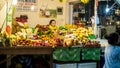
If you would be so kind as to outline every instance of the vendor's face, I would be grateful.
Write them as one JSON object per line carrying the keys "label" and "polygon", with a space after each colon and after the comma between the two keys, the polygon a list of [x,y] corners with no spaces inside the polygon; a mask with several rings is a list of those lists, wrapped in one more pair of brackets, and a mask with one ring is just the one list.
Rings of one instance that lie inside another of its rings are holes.
{"label": "vendor's face", "polygon": [[56,26],[56,22],[54,21],[52,21],[51,26]]}

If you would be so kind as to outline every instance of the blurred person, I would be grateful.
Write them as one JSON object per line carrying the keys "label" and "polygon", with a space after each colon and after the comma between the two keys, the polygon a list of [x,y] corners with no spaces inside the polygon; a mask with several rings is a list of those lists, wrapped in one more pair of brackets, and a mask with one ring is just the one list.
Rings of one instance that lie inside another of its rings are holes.
{"label": "blurred person", "polygon": [[120,45],[120,29],[116,30],[116,31],[119,35],[119,41],[118,45]]}
{"label": "blurred person", "polygon": [[79,21],[76,17],[74,20],[74,25],[78,25],[79,23]]}
{"label": "blurred person", "polygon": [[56,26],[56,22],[53,18],[52,20],[50,20],[49,24],[49,28],[53,31],[57,31],[58,27]]}
{"label": "blurred person", "polygon": [[120,68],[120,45],[118,45],[119,41],[119,35],[116,31],[116,33],[112,33],[105,37],[108,41],[109,44],[110,45],[106,46],[105,51],[105,63],[103,68]]}

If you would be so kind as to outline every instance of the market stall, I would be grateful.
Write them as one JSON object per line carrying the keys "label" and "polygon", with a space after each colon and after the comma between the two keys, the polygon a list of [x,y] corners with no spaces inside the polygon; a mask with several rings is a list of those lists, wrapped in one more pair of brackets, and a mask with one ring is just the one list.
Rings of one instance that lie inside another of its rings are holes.
{"label": "market stall", "polygon": [[[8,12],[7,13],[6,18],[7,16],[6,23],[6,29],[1,32],[0,35],[0,54],[11,55],[20,55],[27,54],[25,55],[32,54],[46,54],[50,55],[50,67],[52,68],[52,66],[53,60],[67,62],[77,62],[92,61],[99,62],[100,60],[101,49],[101,45],[99,41],[96,41],[96,36],[95,32],[96,30],[96,26],[93,30],[93,27],[86,27],[84,23],[82,22],[80,22],[76,24],[69,23],[69,24],[64,23],[63,25],[59,25],[54,28],[47,24],[33,24],[36,26],[31,28],[29,25],[28,21],[30,21],[29,16],[24,14],[21,14],[21,15],[14,18],[13,18],[12,14],[13,15],[15,8],[15,6],[11,6],[11,10]],[[54,10],[46,9],[47,8],[43,7],[48,5],[42,5],[40,11],[43,11],[47,13],[39,16],[43,18],[48,18],[50,17],[55,18],[56,16],[56,11],[54,14]],[[27,11],[31,9],[19,9],[19,11],[23,11],[25,10]],[[35,6],[36,6],[36,2],[32,2],[34,3],[27,3],[30,4],[28,5],[33,4]],[[59,2],[57,1],[55,1],[61,5],[62,4],[60,3],[65,1],[61,1]],[[19,2],[17,7],[17,9],[21,2]],[[29,6],[27,5],[25,4],[22,6]],[[90,2],[87,0],[86,4],[87,3]],[[61,20],[63,20],[65,19],[62,19],[60,16]],[[85,2],[83,0],[81,1]],[[45,9],[45,10],[42,9],[46,8]],[[60,9],[62,8],[57,8]],[[65,4],[67,3],[63,3]],[[31,7],[27,7],[29,8]],[[59,20],[59,17],[58,18]]]}
{"label": "market stall", "polygon": [[[0,50],[0,54],[12,54],[10,55],[17,54],[15,55],[24,54],[47,54],[51,55],[51,59],[53,58],[54,60],[68,62],[72,61],[73,62],[77,62],[90,61],[99,62],[100,58],[101,49],[100,48],[100,43],[98,41],[94,40],[95,38],[95,37],[91,28],[87,28],[70,24],[66,24],[65,26],[59,26],[59,27],[56,33],[49,29],[47,25],[37,25],[35,29],[34,27],[34,31],[32,31],[33,27],[31,30],[28,30],[31,32],[29,32],[26,30],[31,28],[23,28],[23,32],[15,33],[18,35],[13,35],[13,34],[8,37],[6,33],[1,34],[1,42],[2,40]],[[31,35],[29,34],[30,33],[31,33]],[[51,63],[52,65],[52,62]]]}

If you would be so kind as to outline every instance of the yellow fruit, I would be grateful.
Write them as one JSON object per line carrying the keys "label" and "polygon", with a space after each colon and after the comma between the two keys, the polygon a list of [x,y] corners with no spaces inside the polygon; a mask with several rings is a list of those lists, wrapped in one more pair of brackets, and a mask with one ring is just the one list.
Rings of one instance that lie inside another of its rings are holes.
{"label": "yellow fruit", "polygon": [[81,0],[82,3],[87,4],[89,1],[90,0]]}

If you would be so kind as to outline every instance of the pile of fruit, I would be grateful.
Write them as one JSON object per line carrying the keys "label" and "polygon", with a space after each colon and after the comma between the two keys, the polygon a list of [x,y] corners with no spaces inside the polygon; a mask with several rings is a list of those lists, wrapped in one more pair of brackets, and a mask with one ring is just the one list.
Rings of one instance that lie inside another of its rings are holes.
{"label": "pile of fruit", "polygon": [[80,27],[74,31],[73,30],[73,34],[77,37],[76,38],[82,42],[84,42],[88,41],[88,36],[91,34],[93,34],[93,31],[87,28]]}
{"label": "pile of fruit", "polygon": [[52,30],[50,30],[48,25],[38,25],[40,24],[36,25],[35,29],[34,34],[41,36],[42,35],[48,35],[52,34]]}
{"label": "pile of fruit", "polygon": [[50,46],[54,47],[59,46],[63,46],[63,41],[61,39],[57,38],[51,39],[47,38],[43,40],[42,39],[38,40],[25,39],[21,39],[17,40],[16,44],[17,42],[17,46]]}
{"label": "pile of fruit", "polygon": [[74,28],[74,29],[78,28],[76,25],[72,24],[67,24],[63,25],[68,29],[70,29]]}
{"label": "pile of fruit", "polygon": [[77,45],[78,44],[78,40],[77,40],[75,35],[73,34],[67,34],[69,35],[65,35],[64,40],[64,46],[66,46],[71,47],[69,46]]}
{"label": "pile of fruit", "polygon": [[31,30],[29,31],[25,31],[25,30],[19,33],[19,32],[15,34],[17,35],[11,35],[10,38],[11,41],[10,42],[12,45],[19,46],[17,45],[22,46],[50,46],[55,47],[60,46],[67,47],[65,46],[69,47],[75,45],[83,45],[83,47],[100,47],[100,46],[99,42],[95,41],[89,41],[91,37],[94,37],[92,36],[88,36],[90,35],[94,35],[93,32],[92,28],[86,27],[88,28],[83,27],[79,27],[75,25],[71,24],[65,24],[65,26],[59,26],[59,28],[56,32],[52,32],[47,25],[36,25],[36,26],[33,33],[32,34]]}
{"label": "pile of fruit", "polygon": [[83,47],[101,47],[100,43],[97,41],[89,41],[91,40],[88,41],[84,43],[82,43],[83,45]]}

